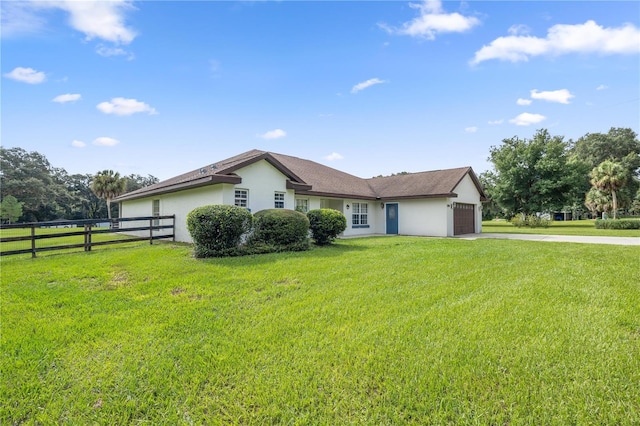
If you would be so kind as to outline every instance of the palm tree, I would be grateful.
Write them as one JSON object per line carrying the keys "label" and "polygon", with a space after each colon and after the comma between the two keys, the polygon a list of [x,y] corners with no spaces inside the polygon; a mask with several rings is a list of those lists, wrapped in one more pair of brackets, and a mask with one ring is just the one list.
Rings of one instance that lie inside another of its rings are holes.
{"label": "palm tree", "polygon": [[97,173],[91,183],[91,189],[95,195],[106,200],[108,214],[108,218],[111,219],[111,215],[110,204],[112,199],[122,194],[126,189],[126,178],[121,178],[118,172],[115,172],[111,170],[104,170]]}
{"label": "palm tree", "polygon": [[596,188],[606,194],[611,194],[612,202],[613,218],[616,219],[617,205],[617,198],[616,191],[625,186],[627,182],[628,178],[627,170],[620,164],[611,160],[606,160],[594,168],[590,174],[591,180],[591,184]]}
{"label": "palm tree", "polygon": [[591,187],[591,189],[586,193],[584,205],[588,208],[594,218],[598,218],[598,212],[608,212],[612,209],[611,197],[607,194],[604,193],[595,187]]}

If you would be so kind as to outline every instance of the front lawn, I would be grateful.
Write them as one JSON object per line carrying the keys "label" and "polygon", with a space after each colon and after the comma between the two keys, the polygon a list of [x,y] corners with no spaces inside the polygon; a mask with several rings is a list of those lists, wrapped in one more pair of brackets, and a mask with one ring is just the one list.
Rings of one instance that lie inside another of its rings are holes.
{"label": "front lawn", "polygon": [[100,249],[90,253],[54,254],[33,259],[16,257],[2,258],[0,424],[545,424],[610,424],[627,425],[640,424],[640,289],[639,248],[521,241],[381,237],[341,240],[334,245],[305,252],[204,260],[193,259],[190,246],[169,243]]}
{"label": "front lawn", "polygon": [[595,221],[591,220],[567,221],[553,221],[548,228],[531,228],[523,227],[519,228],[504,220],[482,221],[482,233],[508,233],[531,234],[558,235],[604,236],[629,237],[640,237],[640,230],[636,229],[632,230],[595,229]]}

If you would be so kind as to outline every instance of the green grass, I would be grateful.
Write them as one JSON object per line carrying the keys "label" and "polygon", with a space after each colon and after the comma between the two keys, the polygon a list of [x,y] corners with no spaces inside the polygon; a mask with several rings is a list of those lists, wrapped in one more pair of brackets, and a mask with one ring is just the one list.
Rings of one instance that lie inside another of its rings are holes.
{"label": "green grass", "polygon": [[518,228],[505,220],[497,221],[482,221],[482,233],[508,233],[531,234],[558,235],[604,236],[633,237],[640,237],[640,230],[624,230],[602,229],[596,229],[594,220],[566,221],[553,221],[550,227],[546,228],[525,228],[527,227]]}
{"label": "green grass", "polygon": [[633,247],[517,241],[382,237],[341,240],[335,245],[305,252],[207,260],[193,259],[190,246],[166,243],[129,248],[109,247],[89,253],[50,255],[35,259],[8,257],[0,261],[2,275],[0,424],[546,424],[603,424],[632,425],[640,423],[640,291],[639,248]]}

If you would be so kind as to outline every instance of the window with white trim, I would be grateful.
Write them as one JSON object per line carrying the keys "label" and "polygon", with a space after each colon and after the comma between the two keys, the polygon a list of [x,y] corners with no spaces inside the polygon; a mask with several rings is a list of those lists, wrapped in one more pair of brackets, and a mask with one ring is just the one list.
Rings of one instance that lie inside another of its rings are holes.
{"label": "window with white trim", "polygon": [[244,189],[236,189],[235,192],[234,205],[239,207],[248,208],[248,190]]}
{"label": "window with white trim", "polygon": [[[160,201],[159,199],[156,199],[152,200],[152,216],[160,216]],[[154,219],[153,222],[153,226],[159,226],[159,219]]]}
{"label": "window with white trim", "polygon": [[357,227],[364,227],[368,226],[368,203],[352,203],[352,226]]}
{"label": "window with white trim", "polygon": [[301,212],[306,213],[308,212],[308,199],[296,199],[296,210]]}
{"label": "window with white trim", "polygon": [[282,208],[282,210],[285,206],[285,193],[279,192],[275,192],[274,195],[274,208]]}

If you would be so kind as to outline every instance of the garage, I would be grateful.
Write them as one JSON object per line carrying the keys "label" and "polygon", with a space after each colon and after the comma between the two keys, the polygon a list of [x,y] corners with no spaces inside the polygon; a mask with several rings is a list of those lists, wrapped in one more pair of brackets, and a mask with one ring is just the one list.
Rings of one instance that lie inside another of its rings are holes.
{"label": "garage", "polygon": [[471,204],[458,203],[454,203],[454,235],[470,234],[475,232],[475,205]]}

